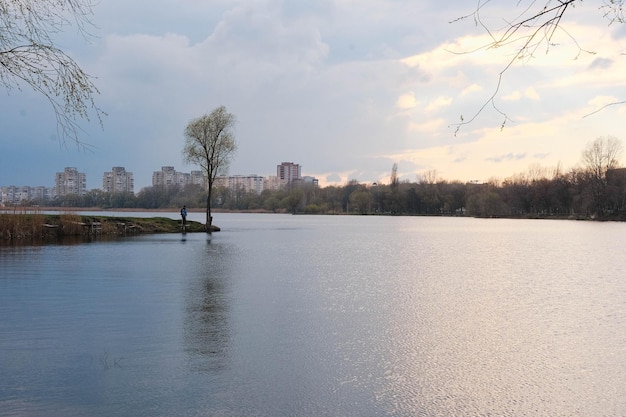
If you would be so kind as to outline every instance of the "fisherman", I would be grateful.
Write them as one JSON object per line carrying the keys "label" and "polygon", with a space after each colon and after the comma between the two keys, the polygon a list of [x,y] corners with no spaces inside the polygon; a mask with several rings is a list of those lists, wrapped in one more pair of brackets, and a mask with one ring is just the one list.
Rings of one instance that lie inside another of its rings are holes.
{"label": "fisherman", "polygon": [[182,219],[182,223],[184,227],[186,224],[187,210],[185,204],[181,209],[180,211]]}

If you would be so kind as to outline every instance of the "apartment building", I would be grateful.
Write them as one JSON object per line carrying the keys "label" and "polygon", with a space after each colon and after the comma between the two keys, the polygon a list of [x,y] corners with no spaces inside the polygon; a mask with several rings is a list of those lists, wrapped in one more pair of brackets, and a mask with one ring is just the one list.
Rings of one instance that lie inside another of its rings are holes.
{"label": "apartment building", "polygon": [[[78,172],[76,167],[66,167],[63,172],[57,172],[55,176],[55,184],[53,188],[24,186],[20,187],[12,186],[0,186],[0,204],[5,205],[11,205],[29,201],[43,201],[72,194],[83,195],[87,194],[86,185],[86,174]],[[263,177],[255,174],[226,176],[217,177],[214,186],[221,186],[233,189],[242,189],[248,192],[260,193],[264,190],[279,190],[289,186],[297,186],[301,184],[309,184],[318,185],[317,179],[309,176],[301,177],[301,166],[292,162],[284,162],[277,166],[277,176]],[[152,186],[185,186],[191,184],[206,188],[208,186],[206,177],[202,171],[196,170],[189,173],[177,172],[173,166],[163,166],[160,171],[153,172],[152,179]],[[134,174],[123,167],[112,167],[112,171],[103,173],[102,181],[102,190],[109,193],[120,192],[134,192]]]}
{"label": "apartment building", "polygon": [[250,175],[244,176],[240,175],[228,176],[220,176],[216,178],[214,186],[235,189],[243,189],[246,191],[253,191],[260,194],[263,190],[275,191],[291,186],[297,186],[307,184],[318,186],[318,180],[310,176],[301,177],[301,166],[292,162],[284,162],[277,166],[277,176],[272,176],[264,177],[256,175]]}
{"label": "apartment building", "polygon": [[183,187],[192,184],[198,185],[206,187],[206,180],[202,171],[191,171],[191,173],[177,172],[173,166],[163,166],[160,171],[153,172],[152,179],[152,186],[162,186],[169,187],[175,185]]}
{"label": "apartment building", "polygon": [[66,167],[63,172],[56,172],[55,179],[54,196],[63,196],[71,194],[85,195],[87,191],[86,186],[86,174],[78,172],[77,168],[73,167]]}
{"label": "apartment building", "polygon": [[152,179],[152,186],[163,186],[167,187],[172,186],[176,184],[176,169],[172,166],[163,166],[160,171],[153,172]]}
{"label": "apartment building", "polygon": [[301,169],[300,165],[292,162],[283,162],[279,165],[277,165],[277,177],[285,182],[285,184],[289,184],[297,180],[301,179]]}
{"label": "apartment building", "polygon": [[242,189],[247,192],[254,192],[259,194],[264,190],[265,178],[261,176],[251,174],[246,176],[242,175],[226,176],[222,176],[216,177],[214,186],[223,187],[235,190]]}
{"label": "apartment building", "polygon": [[112,193],[121,192],[127,192],[134,193],[134,174],[126,171],[124,167],[113,167],[112,171],[103,173],[103,184],[102,188],[104,192]]}
{"label": "apartment building", "polygon": [[51,198],[52,196],[52,189],[47,187],[41,186],[32,187],[30,186],[2,186],[0,189],[0,204],[4,206],[20,204],[26,202],[30,203],[35,202],[41,203]]}
{"label": "apartment building", "polygon": [[191,184],[200,186],[205,188],[206,190],[207,184],[207,180],[203,172],[201,171],[191,171],[190,175],[191,177]]}
{"label": "apartment building", "polygon": [[264,186],[264,190],[265,189],[273,191],[279,190],[284,188],[287,184],[286,180],[282,179],[277,176],[269,176],[265,178]]}

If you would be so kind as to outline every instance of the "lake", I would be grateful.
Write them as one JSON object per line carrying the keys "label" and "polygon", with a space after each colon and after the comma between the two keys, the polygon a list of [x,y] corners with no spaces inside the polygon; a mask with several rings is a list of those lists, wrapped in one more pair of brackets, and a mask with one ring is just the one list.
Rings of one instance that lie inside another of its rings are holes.
{"label": "lake", "polygon": [[[625,416],[626,406],[626,224],[570,221],[368,216],[306,216],[215,213],[213,222],[223,229],[209,240],[205,234],[159,234],[80,244],[0,247],[0,416],[586,416]],[[189,219],[202,221],[204,215],[192,212]],[[176,213],[150,215],[178,217]]]}

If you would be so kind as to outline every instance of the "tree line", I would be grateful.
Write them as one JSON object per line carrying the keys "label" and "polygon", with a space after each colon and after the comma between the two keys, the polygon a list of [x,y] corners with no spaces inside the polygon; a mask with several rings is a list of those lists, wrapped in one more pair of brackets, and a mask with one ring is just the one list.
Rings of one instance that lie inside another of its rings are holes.
{"label": "tree line", "polygon": [[[560,167],[548,168],[533,165],[527,172],[514,175],[503,180],[493,179],[481,184],[444,180],[434,171],[423,172],[413,181],[399,181],[392,173],[390,184],[365,184],[353,179],[343,186],[316,187],[312,185],[299,185],[280,190],[265,190],[259,193],[221,187],[215,188],[211,195],[211,208],[238,211],[261,211],[311,214],[378,214],[401,215],[463,215],[483,217],[534,217],[563,216],[587,218],[626,218],[626,168],[619,168],[617,159],[622,149],[621,142],[614,138],[599,138],[587,146],[582,155],[580,166],[564,171]],[[144,187],[139,193],[106,193],[100,190],[92,190],[83,196],[70,195],[58,198],[49,203],[54,206],[153,209],[179,208],[183,205],[192,208],[206,208],[206,190],[199,186]]]}

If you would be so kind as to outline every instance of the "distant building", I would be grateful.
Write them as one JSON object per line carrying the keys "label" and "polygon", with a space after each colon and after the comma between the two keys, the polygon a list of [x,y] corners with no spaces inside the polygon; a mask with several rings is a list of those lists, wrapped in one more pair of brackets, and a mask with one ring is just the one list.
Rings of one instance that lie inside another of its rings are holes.
{"label": "distant building", "polygon": [[281,179],[277,176],[270,176],[265,178],[264,185],[264,189],[270,190],[273,191],[279,190],[285,188],[286,184],[285,180]]}
{"label": "distant building", "polygon": [[153,172],[152,181],[152,186],[163,186],[167,187],[172,186],[176,183],[176,172],[174,166],[163,166],[160,171]]}
{"label": "distant building", "polygon": [[111,172],[105,172],[103,175],[103,185],[102,187],[103,191],[110,193],[121,192],[134,192],[134,178],[133,173],[126,171],[124,167],[113,167]]}
{"label": "distant building", "polygon": [[175,184],[180,186],[183,187],[188,184],[191,184],[191,177],[190,173],[176,172],[175,177]]}
{"label": "distant building", "polygon": [[9,205],[16,205],[24,203],[40,203],[44,202],[52,197],[52,189],[47,187],[41,186],[32,187],[30,186],[23,186],[19,187],[13,186],[4,186],[0,188],[0,205],[4,206]]}
{"label": "distant building", "polygon": [[0,187],[0,202],[4,205],[14,204],[15,200],[16,187],[14,186],[4,186]]}
{"label": "distant building", "polygon": [[56,172],[55,179],[54,196],[65,196],[70,194],[85,195],[86,193],[86,174],[78,172],[77,168],[71,167],[66,167],[63,172]]}
{"label": "distant building", "polygon": [[182,187],[193,184],[206,187],[206,181],[202,172],[203,171],[191,171],[191,173],[177,172],[173,166],[163,166],[160,171],[153,172],[152,179],[152,186],[159,186],[170,187],[176,185]]}
{"label": "distant building", "polygon": [[319,181],[317,178],[310,176],[306,176],[302,177],[302,183],[305,184],[310,184],[314,186],[314,187],[318,187],[319,183]]}
{"label": "distant building", "polygon": [[264,178],[260,176],[252,174],[253,175],[247,175],[219,176],[215,178],[214,185],[216,187],[222,187],[234,190],[243,190],[247,192],[253,192],[260,194],[263,190],[264,182]]}
{"label": "distant building", "polygon": [[[302,178],[300,165],[292,162],[284,162],[277,166],[277,176],[263,177],[255,174],[245,175],[217,176],[214,182],[214,187],[222,187],[235,190],[242,190],[259,194],[264,190],[271,190],[273,191],[283,189],[290,184],[296,186],[302,184],[309,184],[318,185],[318,179],[308,176]],[[152,181],[152,186],[163,186],[168,187],[174,185],[185,186],[191,184],[201,186],[205,188],[208,186],[206,177],[202,171],[192,171],[188,173],[177,172],[172,166],[163,166],[160,171],[153,172]]]}
{"label": "distant building", "polygon": [[191,179],[191,184],[201,186],[206,189],[207,185],[207,181],[205,176],[202,171],[191,171],[190,175]]}
{"label": "distant building", "polygon": [[223,176],[216,177],[214,185],[217,187],[223,187],[235,190],[242,189],[248,192],[254,192],[259,194],[264,190],[269,190],[274,191],[284,189],[289,186],[299,186],[303,184],[309,184],[318,185],[318,179],[309,176],[305,177],[301,177],[301,169],[300,165],[290,162],[284,162],[277,166],[277,175],[265,177],[251,174],[246,176],[242,175]]}
{"label": "distant building", "polygon": [[285,184],[289,184],[297,180],[301,179],[301,168],[299,164],[295,164],[292,162],[284,162],[277,166],[277,176],[280,180],[284,181]]}
{"label": "distant building", "polygon": [[43,186],[38,186],[34,187],[30,187],[29,201],[34,201],[43,202],[49,200],[52,196],[52,192],[51,188]]}
{"label": "distant building", "polygon": [[237,175],[228,177],[228,188],[235,189],[242,189],[247,192],[253,192],[259,194],[263,191],[264,187],[264,178],[260,176],[256,175],[249,175],[245,176],[241,175]]}

